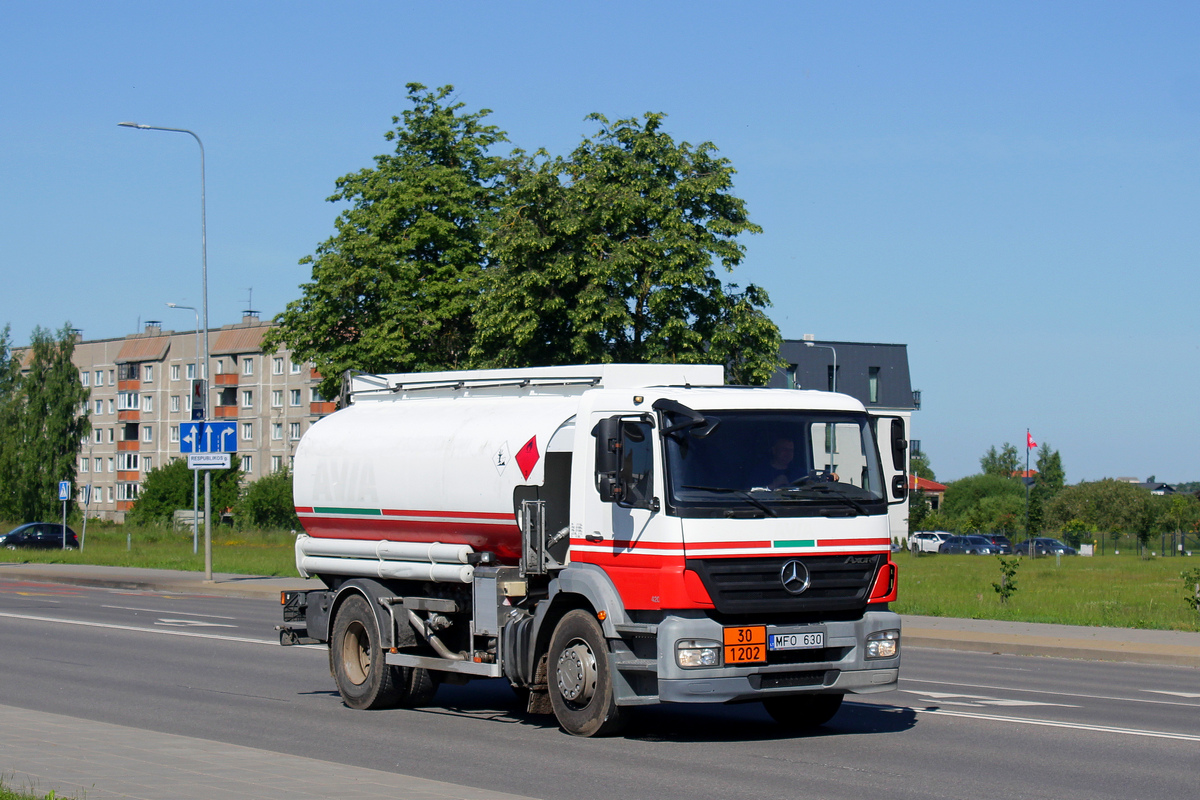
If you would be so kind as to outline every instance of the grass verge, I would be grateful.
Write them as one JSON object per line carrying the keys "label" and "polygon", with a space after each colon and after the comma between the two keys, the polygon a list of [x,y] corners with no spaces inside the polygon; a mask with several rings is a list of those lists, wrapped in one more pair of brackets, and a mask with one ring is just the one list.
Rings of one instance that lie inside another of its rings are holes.
{"label": "grass verge", "polygon": [[1173,557],[1143,559],[1134,555],[1053,558],[1021,559],[1016,577],[1018,590],[1003,604],[992,584],[1000,582],[1000,566],[997,557],[928,554],[917,556],[902,553],[893,556],[900,568],[899,599],[891,608],[903,614],[1080,625],[1189,631],[1200,631],[1200,615],[1186,604],[1181,571],[1200,565],[1200,559]]}

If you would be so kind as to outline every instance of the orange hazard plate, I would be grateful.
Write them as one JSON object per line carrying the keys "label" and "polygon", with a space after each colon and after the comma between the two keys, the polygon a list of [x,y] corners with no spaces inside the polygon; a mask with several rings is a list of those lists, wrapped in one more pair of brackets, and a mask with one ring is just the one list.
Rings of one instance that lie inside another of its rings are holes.
{"label": "orange hazard plate", "polygon": [[765,626],[745,626],[741,627],[727,627],[723,628],[724,659],[726,664],[739,664],[764,663],[767,659],[766,632]]}

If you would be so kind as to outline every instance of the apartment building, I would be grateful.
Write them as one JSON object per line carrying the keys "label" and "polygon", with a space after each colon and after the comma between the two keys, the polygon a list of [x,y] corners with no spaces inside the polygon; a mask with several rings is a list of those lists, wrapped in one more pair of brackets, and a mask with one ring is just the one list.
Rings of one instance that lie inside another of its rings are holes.
{"label": "apartment building", "polygon": [[289,351],[263,352],[262,338],[272,325],[250,312],[239,323],[209,330],[210,368],[202,367],[203,341],[197,331],[164,331],[158,322],[147,323],[143,332],[119,338],[76,342],[73,359],[89,392],[88,409],[93,429],[81,451],[77,479],[82,503],[82,486],[92,485],[88,516],[120,520],[137,499],[143,478],[151,470],[181,456],[181,425],[192,420],[192,378],[209,377],[209,419],[237,421],[237,450],[248,481],[290,466],[299,439],[312,423],[336,408],[316,391],[320,378],[310,363],[294,362]]}

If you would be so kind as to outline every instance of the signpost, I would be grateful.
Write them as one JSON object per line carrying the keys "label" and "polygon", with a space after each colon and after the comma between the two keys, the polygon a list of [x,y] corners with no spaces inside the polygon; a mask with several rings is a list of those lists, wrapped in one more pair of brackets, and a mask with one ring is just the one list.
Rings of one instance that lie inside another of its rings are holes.
{"label": "signpost", "polygon": [[66,526],[67,506],[67,502],[69,501],[71,493],[71,481],[59,481],[59,500],[63,502],[62,523],[62,547],[65,551],[67,544]]}
{"label": "signpost", "polygon": [[[200,470],[225,469],[231,467],[231,454],[237,450],[236,421],[207,421],[202,420],[180,424],[180,452],[187,455],[189,467],[194,473],[193,538],[193,553],[198,552],[198,485]],[[205,520],[206,532],[209,528],[211,473],[205,472]],[[193,396],[193,414],[195,414],[196,400]],[[206,533],[206,549],[210,547],[209,539]],[[203,385],[204,381],[195,381],[194,386]],[[206,551],[206,564],[211,562]],[[206,566],[206,576],[211,570]]]}

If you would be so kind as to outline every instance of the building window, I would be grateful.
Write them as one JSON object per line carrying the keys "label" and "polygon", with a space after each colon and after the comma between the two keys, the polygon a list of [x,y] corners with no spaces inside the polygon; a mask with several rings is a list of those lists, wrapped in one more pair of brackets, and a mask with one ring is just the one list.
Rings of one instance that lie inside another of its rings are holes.
{"label": "building window", "polygon": [[117,395],[117,407],[118,411],[135,410],[139,409],[139,399],[137,393],[123,392]]}
{"label": "building window", "polygon": [[117,379],[120,381],[137,380],[139,372],[137,364],[128,363],[124,363],[117,366]]}
{"label": "building window", "polygon": [[290,405],[294,407],[299,407],[301,404],[301,389],[292,389],[290,392]]}
{"label": "building window", "polygon": [[107,486],[107,501],[111,503],[114,498],[114,486]]}
{"label": "building window", "polygon": [[879,379],[880,367],[869,367],[869,383],[868,390],[869,402],[874,404],[879,402]]}
{"label": "building window", "polygon": [[301,427],[300,423],[297,422],[293,423],[289,423],[289,436],[290,440],[295,441],[299,440],[301,433],[300,431]]}
{"label": "building window", "polygon": [[99,387],[104,385],[104,375],[102,370],[95,370],[95,386]]}
{"label": "building window", "polygon": [[795,389],[799,388],[797,377],[798,364],[789,364],[786,369],[786,388],[791,389]]}
{"label": "building window", "polygon": [[283,390],[273,390],[271,397],[271,404],[273,408],[278,408],[283,406]]}
{"label": "building window", "polygon": [[143,365],[142,374],[142,382],[149,383],[153,382],[154,367],[150,364]]}
{"label": "building window", "polygon": [[108,406],[108,413],[111,414],[115,413],[115,401],[113,398],[109,398],[107,402]]}
{"label": "building window", "polygon": [[93,464],[94,472],[99,473],[102,471],[102,458],[97,457],[93,459]]}
{"label": "building window", "polygon": [[142,456],[142,468],[144,472],[148,472],[152,471],[153,467],[152,458],[149,456]]}
{"label": "building window", "polygon": [[290,363],[290,374],[301,374],[301,364],[294,362]]}
{"label": "building window", "polygon": [[276,455],[271,456],[271,469],[272,473],[276,473],[282,470],[282,456]]}
{"label": "building window", "polygon": [[88,387],[90,382],[90,372],[85,370],[80,372],[80,379],[82,387]]}
{"label": "building window", "polygon": [[178,381],[180,378],[180,365],[176,364],[171,365],[170,379],[173,381]]}
{"label": "building window", "polygon": [[275,357],[272,362],[272,375],[282,375],[284,371],[283,368],[284,360],[280,357]]}
{"label": "building window", "polygon": [[253,390],[243,390],[242,395],[242,408],[252,409],[254,407],[253,398]]}
{"label": "building window", "polygon": [[241,468],[243,472],[248,473],[252,472],[253,468],[253,457],[250,455],[241,456]]}
{"label": "building window", "polygon": [[103,415],[103,400],[97,398],[94,402],[95,415]]}
{"label": "building window", "polygon": [[196,376],[195,375],[195,364],[187,364],[185,367],[185,375],[187,380],[194,380]]}
{"label": "building window", "polygon": [[310,396],[311,402],[318,403],[325,402],[325,399],[320,393],[316,387],[310,388]]}
{"label": "building window", "polygon": [[253,433],[253,422],[243,422],[241,425],[241,437],[243,441],[248,441],[252,442],[254,438]]}
{"label": "building window", "polygon": [[103,429],[97,428],[93,430],[94,436],[94,441],[98,444],[102,443]]}
{"label": "building window", "polygon": [[107,443],[114,443],[114,429],[110,427],[107,431]]}
{"label": "building window", "polygon": [[224,373],[224,359],[218,358],[216,361],[216,374],[220,375]]}
{"label": "building window", "polygon": [[176,425],[171,425],[169,432],[170,442],[175,443],[180,442],[180,426]]}
{"label": "building window", "polygon": [[115,471],[115,461],[114,457],[107,457],[107,472],[111,473]]}
{"label": "building window", "polygon": [[152,426],[148,425],[144,425],[142,428],[142,441],[148,443],[153,441],[153,430]]}
{"label": "building window", "polygon": [[138,496],[138,483],[121,483],[117,485],[117,499],[123,501],[130,501],[137,500]]}
{"label": "building window", "polygon": [[282,440],[283,436],[282,429],[282,423],[276,422],[271,425],[271,440]]}
{"label": "building window", "polygon": [[827,371],[828,391],[835,391],[837,384],[837,371],[833,365],[827,366]]}
{"label": "building window", "polygon": [[250,376],[254,374],[254,362],[252,357],[246,357],[242,359],[242,374],[245,375]]}
{"label": "building window", "polygon": [[170,401],[170,409],[172,413],[179,413],[181,404],[180,401],[180,396],[171,396]]}
{"label": "building window", "polygon": [[80,472],[85,473],[89,472],[90,461],[87,457],[81,459],[80,466]]}
{"label": "building window", "polygon": [[121,453],[117,455],[118,461],[118,465],[117,469],[120,471],[135,471],[139,469],[139,454],[135,453]]}
{"label": "building window", "polygon": [[154,409],[154,395],[142,395],[141,410],[148,413],[152,413]]}

